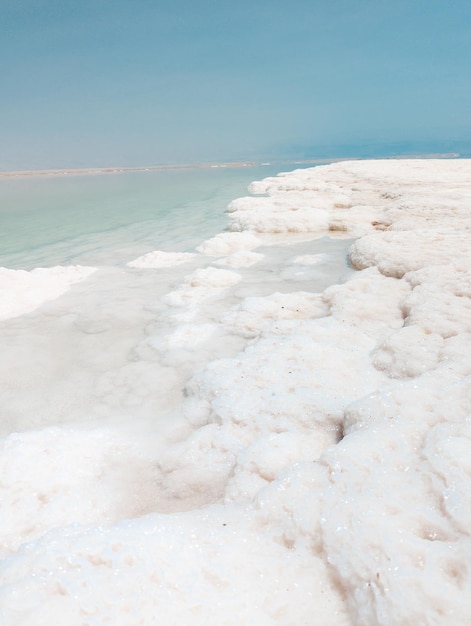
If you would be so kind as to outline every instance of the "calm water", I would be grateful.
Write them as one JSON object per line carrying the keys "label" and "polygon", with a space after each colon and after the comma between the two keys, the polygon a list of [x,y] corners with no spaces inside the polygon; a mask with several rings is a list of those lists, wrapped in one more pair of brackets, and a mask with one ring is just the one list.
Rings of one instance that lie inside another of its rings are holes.
{"label": "calm water", "polygon": [[253,180],[272,175],[283,169],[278,166],[137,172],[105,175],[0,180],[0,265],[16,269],[30,269],[37,266],[78,263],[93,265],[124,263],[146,252],[156,249],[184,251],[193,247],[214,234],[223,231],[227,221],[224,209],[232,199],[247,194],[247,185]]}
{"label": "calm water", "polygon": [[[222,314],[249,297],[304,290],[318,292],[345,276],[347,240],[324,239],[260,247],[263,258],[252,267],[236,269],[241,281],[219,289],[188,286],[189,306],[174,306],[166,298],[200,270],[222,272],[216,258],[199,255],[183,265],[156,270],[142,270],[126,267],[126,263],[151,250],[185,251],[225,229],[227,218],[225,208],[232,199],[247,194],[247,186],[252,180],[275,174],[280,167],[271,167],[145,172],[63,178],[0,180],[0,266],[16,269],[79,263],[98,267],[98,271],[59,297],[48,301],[29,313],[0,322],[0,396],[3,402],[0,435],[63,423],[96,424],[109,420],[144,426],[174,419],[174,405],[181,402],[185,381],[212,359],[236,355],[245,344],[245,338],[237,337],[219,321]],[[292,266],[291,259],[302,254],[320,254],[321,262],[313,266]],[[202,343],[190,338],[188,346],[181,337],[210,333]],[[192,305],[191,293],[197,292],[201,300]],[[23,298],[21,290],[14,297]]]}

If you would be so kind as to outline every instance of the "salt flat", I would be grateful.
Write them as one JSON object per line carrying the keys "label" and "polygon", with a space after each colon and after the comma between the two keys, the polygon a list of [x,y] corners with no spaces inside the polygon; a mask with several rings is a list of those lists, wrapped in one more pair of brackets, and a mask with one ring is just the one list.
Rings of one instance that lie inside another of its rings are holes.
{"label": "salt flat", "polygon": [[[13,431],[1,440],[1,513],[0,616],[6,626],[37,625],[57,621],[71,625],[198,624],[467,625],[471,613],[470,530],[471,346],[471,160],[346,161],[282,174],[251,184],[251,196],[234,200],[228,207],[229,228],[186,254],[154,251],[119,269],[64,270],[58,290],[62,292],[70,270],[70,289],[59,298],[52,288],[39,309],[11,307],[0,331],[12,373],[3,391]],[[49,395],[26,395],[43,379]],[[348,246],[351,268],[342,267],[343,246]],[[57,334],[57,352],[41,345]],[[50,356],[29,368],[32,354]],[[20,283],[30,290],[34,279]]]}

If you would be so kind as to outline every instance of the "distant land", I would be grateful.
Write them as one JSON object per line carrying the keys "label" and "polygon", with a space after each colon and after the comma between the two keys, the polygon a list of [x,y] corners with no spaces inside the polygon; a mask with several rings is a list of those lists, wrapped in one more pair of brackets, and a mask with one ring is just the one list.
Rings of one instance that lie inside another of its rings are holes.
{"label": "distant land", "polygon": [[[75,168],[7,171],[0,172],[0,178],[52,177],[92,175],[115,174],[134,172],[159,171],[189,169],[234,168],[286,165],[294,166],[299,165],[309,165],[324,164],[348,160],[360,160],[350,157],[339,157],[337,158],[323,158],[275,161],[250,161],[211,163],[153,165],[133,167],[122,167],[118,166],[97,168]],[[460,158],[460,153],[433,153],[429,154],[404,155],[377,157],[383,159],[413,159],[424,158],[429,159],[438,158],[442,159],[449,158]]]}

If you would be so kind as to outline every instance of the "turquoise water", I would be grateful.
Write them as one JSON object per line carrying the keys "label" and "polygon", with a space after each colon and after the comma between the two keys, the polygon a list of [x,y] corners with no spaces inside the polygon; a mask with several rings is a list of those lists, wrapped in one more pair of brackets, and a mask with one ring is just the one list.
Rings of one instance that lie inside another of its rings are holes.
{"label": "turquoise water", "polygon": [[247,194],[247,185],[253,180],[276,174],[281,168],[277,166],[269,166],[151,171],[96,175],[9,179],[0,180],[0,266],[19,269],[77,263],[93,265],[121,264],[154,249],[182,251],[190,249],[214,234],[224,230],[227,222],[225,208],[232,199]]}
{"label": "turquoise water", "polygon": [[[133,429],[173,422],[175,408],[182,400],[187,379],[213,359],[233,357],[243,349],[247,340],[221,322],[222,316],[248,298],[297,291],[319,292],[349,273],[346,261],[347,239],[294,240],[256,248],[262,256],[254,266],[223,270],[215,257],[198,254],[185,264],[153,270],[127,268],[126,263],[151,250],[178,251],[190,250],[227,227],[226,205],[236,197],[247,194],[247,184],[283,169],[278,167],[228,168],[126,173],[106,175],[0,180],[0,265],[18,270],[44,266],[79,264],[98,267],[97,271],[58,297],[48,295],[48,281],[25,286],[22,275],[16,283],[7,275],[0,298],[16,302],[24,314],[0,321],[0,396],[2,400],[0,435],[57,424],[128,423]],[[292,265],[292,258],[308,254],[319,254],[318,265]],[[29,306],[29,298],[43,288],[47,296],[36,308]],[[222,287],[212,286],[214,272],[224,275]],[[238,280],[224,285],[226,273]],[[179,304],[174,295],[183,292],[187,294]],[[190,332],[190,340],[180,339]]]}

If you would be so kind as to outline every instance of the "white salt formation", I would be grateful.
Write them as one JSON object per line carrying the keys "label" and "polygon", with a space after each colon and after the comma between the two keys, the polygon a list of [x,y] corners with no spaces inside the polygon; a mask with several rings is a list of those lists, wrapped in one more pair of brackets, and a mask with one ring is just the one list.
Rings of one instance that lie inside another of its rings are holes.
{"label": "white salt formation", "polygon": [[[132,275],[159,284],[142,304],[143,333],[127,336],[125,358],[96,373],[96,397],[101,399],[93,427],[75,417],[73,424],[55,425],[5,437],[0,448],[0,533],[4,557],[0,564],[0,624],[7,626],[33,626],[56,623],[78,626],[188,625],[459,626],[471,623],[471,166],[468,160],[402,160],[346,162],[283,174],[252,184],[251,192],[267,195],[236,200],[229,206],[230,232],[202,244],[187,273],[179,266],[168,275],[154,269]],[[344,282],[316,292],[312,273],[329,260],[313,240],[328,235],[356,239],[349,255],[356,271]],[[258,254],[234,271],[216,267],[237,254]],[[119,389],[119,410],[113,415],[99,394],[105,387],[109,398]],[[267,261],[276,240],[276,283]],[[163,387],[174,403],[157,405]]]}
{"label": "white salt formation", "polygon": [[244,233],[233,232],[229,233],[221,233],[203,243],[197,247],[198,251],[205,255],[218,257],[223,256],[230,255],[237,252],[251,250],[261,245],[262,241],[251,233],[247,232]]}
{"label": "white salt formation", "polygon": [[154,268],[154,269],[171,267],[177,265],[188,262],[194,258],[196,254],[190,253],[182,253],[158,251],[153,251],[135,259],[126,264],[130,267],[139,268]]}
{"label": "white salt formation", "polygon": [[73,284],[81,281],[94,272],[95,268],[78,266],[62,267],[58,266],[51,268],[37,268],[31,271],[15,270],[0,267],[0,320],[12,318],[34,310],[43,304],[58,297],[67,291]]}

